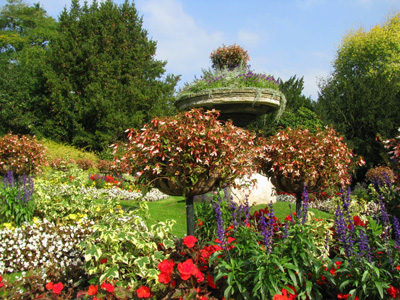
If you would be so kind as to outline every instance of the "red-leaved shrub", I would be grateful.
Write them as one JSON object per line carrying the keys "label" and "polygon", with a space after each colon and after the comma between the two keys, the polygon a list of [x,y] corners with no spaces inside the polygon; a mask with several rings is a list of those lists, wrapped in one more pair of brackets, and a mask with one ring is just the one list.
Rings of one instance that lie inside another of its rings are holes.
{"label": "red-leaved shrub", "polygon": [[4,175],[8,171],[12,171],[17,175],[25,174],[29,175],[40,171],[40,168],[46,164],[46,148],[33,136],[24,135],[20,136],[9,133],[0,138],[0,173]]}
{"label": "red-leaved shrub", "polygon": [[255,135],[247,131],[234,126],[231,122],[222,122],[218,120],[219,112],[213,110],[204,112],[197,108],[187,112],[180,113],[173,117],[155,118],[150,124],[146,125],[140,130],[130,129],[128,133],[129,142],[125,146],[126,152],[119,161],[120,165],[132,166],[133,174],[138,175],[138,183],[144,185],[153,185],[165,193],[171,195],[179,195],[192,196],[208,192],[214,187],[224,184],[234,184],[235,178],[239,178],[256,171],[256,166],[253,159],[259,154],[258,147],[254,146]]}

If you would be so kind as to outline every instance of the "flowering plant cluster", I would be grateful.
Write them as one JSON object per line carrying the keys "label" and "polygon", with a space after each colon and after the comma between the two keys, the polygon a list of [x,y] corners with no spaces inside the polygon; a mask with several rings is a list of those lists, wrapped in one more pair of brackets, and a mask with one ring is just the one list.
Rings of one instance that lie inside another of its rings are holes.
{"label": "flowering plant cluster", "polygon": [[[228,205],[224,208],[231,208],[231,219],[219,220],[219,216],[227,215],[215,209],[222,250],[211,257],[211,263],[215,265],[214,278],[224,292],[224,298],[245,299],[385,299],[399,296],[398,292],[400,279],[400,252],[398,246],[400,242],[400,225],[395,218],[392,225],[386,218],[384,206],[381,212],[382,217],[375,221],[349,214],[349,192],[342,191],[337,206],[334,223],[317,224],[324,221],[311,219],[308,210],[308,194],[306,189],[303,193],[303,204],[299,214],[291,213],[282,222],[275,217],[272,204],[266,209],[258,210],[251,216],[246,208],[242,214],[238,213],[239,206]],[[323,233],[318,232],[318,228],[325,228]]]}
{"label": "flowering plant cluster", "polygon": [[14,229],[2,228],[0,231],[0,274],[25,271],[35,268],[67,268],[73,266],[82,266],[83,259],[76,245],[88,237],[92,232],[91,227],[94,223],[86,218],[83,218],[78,221],[72,222],[68,225],[58,225],[46,220],[41,221],[37,219],[31,224],[27,223],[22,227],[18,227]]}
{"label": "flowering plant cluster", "polygon": [[25,174],[21,176],[16,180],[12,171],[8,171],[7,175],[4,178],[2,187],[0,190],[0,223],[8,222],[12,222],[20,226],[22,223],[31,221],[35,208],[35,204],[32,198],[34,189],[33,179]]}
{"label": "flowering plant cluster", "polygon": [[227,46],[223,45],[215,50],[210,54],[210,58],[212,62],[212,67],[217,70],[227,69],[231,70],[239,66],[246,67],[248,62],[250,58],[248,54],[248,51],[244,50],[241,46],[234,44],[235,45]]}
{"label": "flowering plant cluster", "polygon": [[165,259],[157,265],[160,272],[158,276],[158,281],[164,285],[162,292],[163,296],[182,299],[199,299],[203,300],[210,299],[221,299],[221,295],[213,276],[213,271],[215,266],[209,263],[210,256],[223,248],[217,245],[200,246],[196,237],[192,236],[187,236],[182,240],[177,242],[174,249],[165,247],[165,245],[160,245],[161,249],[169,254],[170,259]]}
{"label": "flowering plant cluster", "polygon": [[90,181],[92,181],[88,184],[96,187],[97,188],[103,188],[107,185],[110,187],[114,186],[118,186],[122,183],[120,181],[116,180],[113,176],[109,175],[104,175],[94,174],[89,177]]}
{"label": "flowering plant cluster", "polygon": [[36,137],[32,137],[25,135],[19,136],[10,133],[0,138],[0,174],[5,174],[9,171],[12,171],[16,174],[28,174],[40,172],[40,168],[46,165],[46,148],[41,143],[37,141]]}
{"label": "flowering plant cluster", "polygon": [[[397,136],[397,137],[383,141],[385,147],[388,151],[388,153],[390,156],[391,162],[393,166],[393,168],[396,172],[397,179],[397,183],[400,184],[400,135]],[[400,127],[398,130],[399,130],[400,133]]]}
{"label": "flowering plant cluster", "polygon": [[280,81],[276,80],[273,76],[261,73],[256,73],[246,68],[238,67],[231,70],[225,69],[212,71],[210,70],[203,70],[203,74],[200,79],[197,79],[190,83],[185,83],[185,86],[179,91],[178,98],[190,95],[194,93],[203,92],[210,92],[216,90],[222,90],[226,89],[228,90],[240,88],[241,89],[250,89],[254,90],[261,89],[270,89],[277,90],[279,89]]}
{"label": "flowering plant cluster", "polygon": [[324,129],[318,129],[314,134],[307,129],[294,129],[288,128],[280,131],[268,139],[264,151],[264,155],[262,158],[262,170],[273,178],[283,179],[276,184],[277,189],[287,192],[297,193],[301,193],[305,184],[308,190],[320,192],[326,191],[330,187],[339,185],[343,187],[351,182],[351,173],[355,166],[364,164],[362,159],[355,160],[355,156],[343,141],[343,138],[338,135],[333,128],[328,127]]}
{"label": "flowering plant cluster", "polygon": [[254,159],[258,154],[259,147],[255,147],[255,135],[232,125],[230,121],[223,123],[217,119],[220,114],[216,111],[205,111],[194,109],[188,112],[180,113],[174,117],[156,118],[149,124],[144,126],[141,130],[129,129],[128,134],[129,141],[126,147],[126,153],[119,162],[130,165],[137,176],[138,183],[142,185],[154,185],[166,194],[191,196],[206,193],[216,186],[226,184],[234,184],[234,180],[252,172],[256,170]]}
{"label": "flowering plant cluster", "polygon": [[393,171],[388,167],[384,166],[377,166],[379,167],[375,167],[368,170],[365,176],[366,181],[372,183],[378,183],[381,185],[385,184],[387,180],[391,183],[395,182],[394,181],[395,176]]}

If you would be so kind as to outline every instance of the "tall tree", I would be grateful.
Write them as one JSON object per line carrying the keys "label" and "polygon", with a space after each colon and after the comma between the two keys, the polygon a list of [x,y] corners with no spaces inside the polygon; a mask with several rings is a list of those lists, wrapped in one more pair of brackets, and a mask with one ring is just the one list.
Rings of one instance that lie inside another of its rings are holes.
{"label": "tall tree", "polygon": [[338,131],[347,138],[349,145],[353,147],[356,153],[363,156],[367,163],[364,170],[385,161],[383,144],[376,140],[377,133],[386,138],[394,137],[400,124],[400,13],[392,16],[382,25],[377,25],[368,31],[361,29],[351,32],[344,37],[333,65],[334,69],[333,73],[320,84],[320,93],[317,105],[317,111],[326,122],[333,124]]}
{"label": "tall tree", "polygon": [[95,0],[89,7],[86,2],[82,7],[77,0],[73,0],[69,12],[66,8],[59,17],[59,32],[56,38],[52,41],[46,74],[48,91],[46,102],[49,108],[49,119],[43,124],[45,128],[52,128],[52,137],[83,147],[88,147],[94,150],[100,150],[124,136],[124,132],[127,128],[138,127],[151,120],[154,116],[168,114],[173,109],[172,100],[175,86],[179,77],[171,75],[164,76],[166,62],[155,60],[156,42],[149,39],[146,31],[142,27],[142,20],[134,6],[127,1],[119,6],[108,0],[99,5]]}
{"label": "tall tree", "polygon": [[35,124],[38,118],[36,111],[40,102],[40,98],[43,93],[43,88],[42,71],[45,57],[49,42],[56,33],[56,21],[47,15],[45,10],[41,8],[39,4],[35,4],[31,6],[19,0],[8,0],[8,4],[0,8],[0,134],[9,132],[20,133],[37,133],[35,129]]}

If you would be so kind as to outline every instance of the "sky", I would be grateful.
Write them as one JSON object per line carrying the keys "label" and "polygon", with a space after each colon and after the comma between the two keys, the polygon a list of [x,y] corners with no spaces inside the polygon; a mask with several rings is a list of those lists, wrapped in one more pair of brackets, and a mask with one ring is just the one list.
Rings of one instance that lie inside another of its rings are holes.
{"label": "sky", "polygon": [[[367,31],[374,26],[385,22],[390,15],[400,11],[400,0],[249,0],[245,1],[231,0],[136,0],[134,2],[139,14],[143,19],[143,26],[152,40],[157,41],[156,59],[167,61],[166,73],[182,76],[177,88],[202,76],[202,69],[211,68],[210,53],[222,45],[239,45],[249,52],[251,69],[256,72],[268,74],[286,81],[292,76],[304,77],[304,86],[303,94],[317,100],[319,88],[318,83],[332,72],[332,64],[343,37],[351,31],[362,27]],[[49,15],[57,19],[62,9],[70,7],[70,0],[24,0],[29,4],[39,2]],[[0,0],[0,6],[6,5],[7,0]],[[117,4],[122,4],[125,0],[113,0]]]}

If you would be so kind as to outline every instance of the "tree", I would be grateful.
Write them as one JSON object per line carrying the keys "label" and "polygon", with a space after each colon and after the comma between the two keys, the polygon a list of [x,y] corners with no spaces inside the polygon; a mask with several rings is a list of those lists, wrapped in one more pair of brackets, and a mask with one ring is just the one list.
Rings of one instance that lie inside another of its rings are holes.
{"label": "tree", "polygon": [[301,126],[305,128],[310,128],[323,127],[323,123],[314,112],[314,104],[311,98],[303,95],[304,83],[304,77],[299,78],[295,75],[284,82],[279,78],[278,82],[281,82],[279,88],[281,92],[285,95],[286,100],[285,109],[280,118],[276,119],[276,114],[265,115],[260,117],[248,127],[250,128],[263,131],[267,135],[272,135],[281,129],[289,127],[294,128]]}
{"label": "tree", "polygon": [[0,134],[11,132],[24,134],[29,133],[36,133],[35,126],[38,117],[37,110],[40,106],[40,99],[44,89],[42,77],[42,71],[45,57],[49,42],[56,33],[56,24],[55,20],[47,15],[45,10],[37,4],[29,6],[20,0],[8,0],[8,4],[2,7],[0,13],[0,129]]}
{"label": "tree", "polygon": [[[363,156],[367,163],[363,173],[368,169],[385,161],[385,151],[382,144],[375,138],[379,133],[384,139],[394,136],[400,123],[400,31],[400,12],[390,18],[382,26],[378,25],[367,31],[361,29],[351,32],[344,37],[333,65],[334,71],[329,77],[320,83],[320,92],[317,107],[317,111],[325,122],[332,124],[340,133],[346,137],[350,147],[354,148],[355,153]],[[360,179],[364,174],[359,174]]]}
{"label": "tree", "polygon": [[127,1],[119,6],[108,0],[99,5],[95,0],[90,7],[86,3],[81,7],[78,0],[73,0],[69,12],[66,8],[59,17],[58,36],[52,41],[48,63],[49,68],[45,72],[47,91],[45,100],[49,117],[43,124],[43,128],[51,128],[52,138],[95,150],[101,150],[122,137],[125,130],[131,127],[140,127],[143,123],[151,120],[153,116],[171,113],[174,88],[179,77],[169,75],[163,78],[166,62],[155,60],[156,43],[147,37],[147,33],[142,27],[142,20],[134,6]]}

